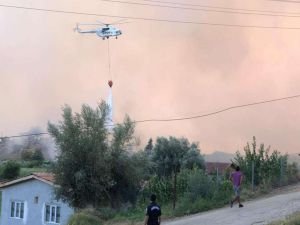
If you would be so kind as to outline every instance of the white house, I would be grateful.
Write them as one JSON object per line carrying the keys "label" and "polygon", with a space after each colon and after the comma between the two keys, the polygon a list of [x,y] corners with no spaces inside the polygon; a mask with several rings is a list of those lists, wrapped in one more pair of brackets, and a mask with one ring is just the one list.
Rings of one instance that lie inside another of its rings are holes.
{"label": "white house", "polygon": [[0,184],[0,188],[2,193],[2,197],[0,221],[0,225],[56,225],[67,225],[68,220],[74,211],[71,207],[61,201],[56,201],[54,193],[54,178],[52,174],[46,173],[33,173],[35,174],[18,179]]}

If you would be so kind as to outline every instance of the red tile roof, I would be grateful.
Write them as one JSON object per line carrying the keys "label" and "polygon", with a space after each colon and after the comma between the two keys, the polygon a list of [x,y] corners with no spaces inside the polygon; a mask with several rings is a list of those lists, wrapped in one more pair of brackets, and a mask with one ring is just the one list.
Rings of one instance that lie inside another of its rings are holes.
{"label": "red tile roof", "polygon": [[28,181],[34,179],[39,180],[46,183],[50,185],[54,185],[54,174],[50,173],[34,173],[30,175],[25,177],[20,178],[10,181],[5,182],[0,184],[0,188],[4,188],[20,183]]}
{"label": "red tile roof", "polygon": [[53,173],[40,172],[38,173],[32,173],[32,175],[33,175],[40,178],[50,182],[54,183],[55,180],[54,175]]}

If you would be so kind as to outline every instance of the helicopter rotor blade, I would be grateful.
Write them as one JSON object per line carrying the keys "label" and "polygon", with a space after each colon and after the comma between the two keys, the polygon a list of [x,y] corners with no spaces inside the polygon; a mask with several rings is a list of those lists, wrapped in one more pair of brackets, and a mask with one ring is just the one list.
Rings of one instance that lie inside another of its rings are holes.
{"label": "helicopter rotor blade", "polygon": [[123,19],[116,21],[110,24],[113,25],[118,24],[129,23],[129,21],[126,21],[129,19]]}
{"label": "helicopter rotor blade", "polygon": [[107,24],[102,22],[98,20],[97,19],[98,25],[101,24],[107,26],[111,24]]}
{"label": "helicopter rotor blade", "polygon": [[112,23],[103,23],[102,21],[98,20],[97,21],[98,23],[106,26],[117,24],[129,23],[126,21],[129,19],[121,19],[119,20],[118,20]]}
{"label": "helicopter rotor blade", "polygon": [[95,23],[91,24],[93,23],[81,23],[76,25],[81,26],[97,26],[100,24]]}
{"label": "helicopter rotor blade", "polygon": [[119,24],[124,24],[131,23],[129,20],[128,22],[116,23]]}

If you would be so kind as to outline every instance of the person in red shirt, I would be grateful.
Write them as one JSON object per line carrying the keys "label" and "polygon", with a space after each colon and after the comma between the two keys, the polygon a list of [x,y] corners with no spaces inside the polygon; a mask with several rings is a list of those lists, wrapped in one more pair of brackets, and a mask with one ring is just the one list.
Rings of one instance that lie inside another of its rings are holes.
{"label": "person in red shirt", "polygon": [[243,179],[243,175],[241,171],[240,170],[239,166],[236,166],[236,171],[232,173],[231,174],[230,179],[232,182],[235,195],[235,197],[230,203],[231,207],[233,207],[233,204],[237,201],[239,205],[240,208],[243,207],[243,206],[240,201],[241,184]]}

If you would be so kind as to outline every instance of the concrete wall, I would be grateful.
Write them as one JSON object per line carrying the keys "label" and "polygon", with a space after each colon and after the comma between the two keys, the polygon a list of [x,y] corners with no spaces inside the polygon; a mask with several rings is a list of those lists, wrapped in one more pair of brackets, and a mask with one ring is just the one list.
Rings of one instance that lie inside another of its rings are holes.
{"label": "concrete wall", "polygon": [[[57,205],[61,207],[60,218],[61,220],[60,225],[67,225],[68,218],[73,214],[73,210],[66,204],[55,200],[54,192],[54,187],[48,184],[38,180],[35,179],[16,184],[9,187],[2,189],[2,210],[0,220],[0,225],[53,225],[56,223],[45,223],[45,204],[52,204]],[[24,219],[11,218],[11,201],[24,201]],[[38,197],[38,203],[35,202],[35,197]]]}

